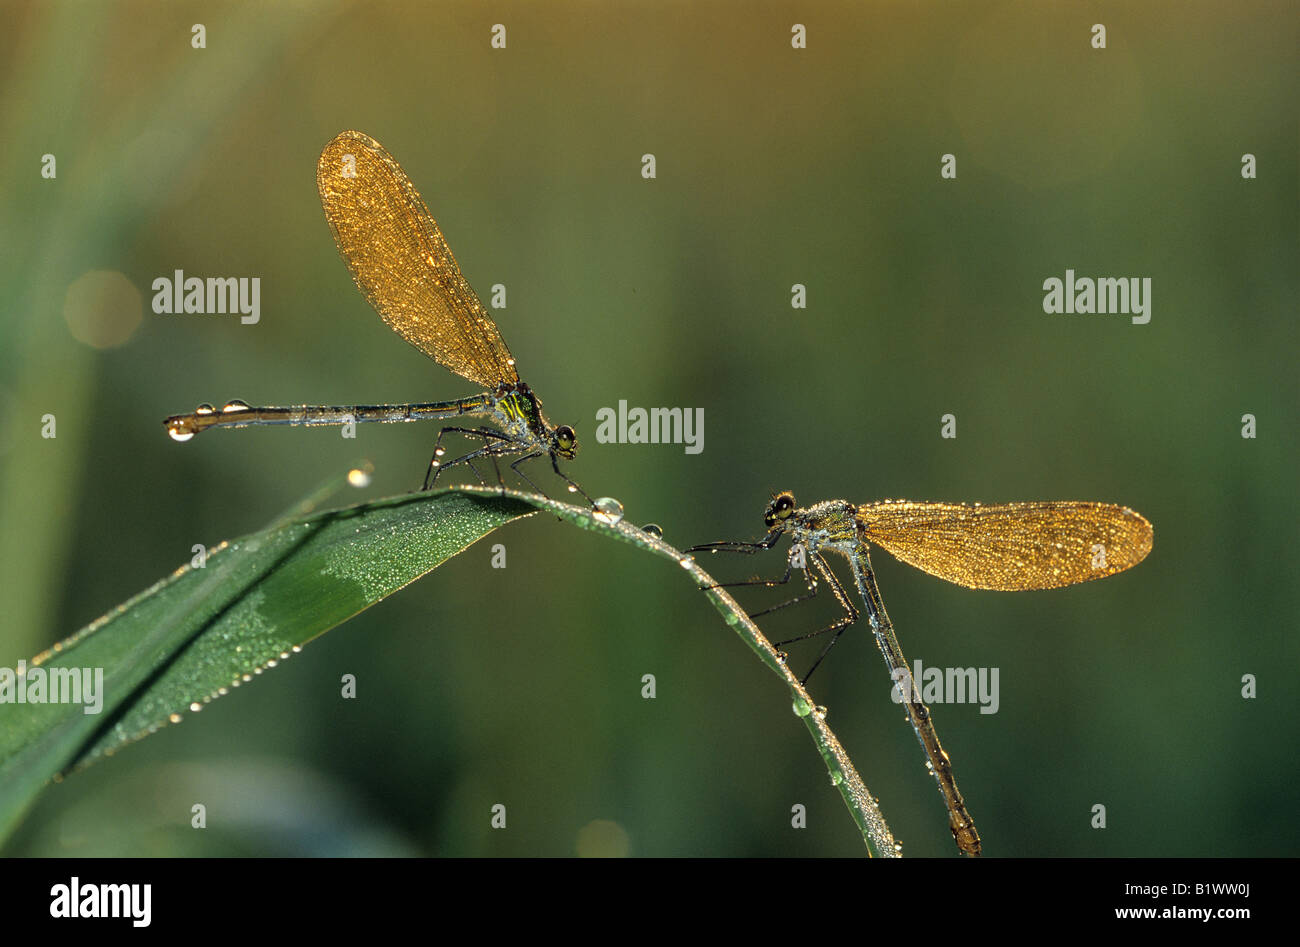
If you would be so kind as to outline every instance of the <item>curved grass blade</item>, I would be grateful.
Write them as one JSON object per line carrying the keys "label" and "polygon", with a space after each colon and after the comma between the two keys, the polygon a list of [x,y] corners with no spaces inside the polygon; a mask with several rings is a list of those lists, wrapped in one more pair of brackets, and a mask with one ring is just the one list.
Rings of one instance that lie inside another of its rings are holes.
{"label": "curved grass blade", "polygon": [[4,837],[45,782],[72,767],[86,765],[220,695],[318,635],[415,580],[500,525],[540,510],[674,561],[690,575],[741,638],[791,690],[794,713],[803,720],[871,855],[895,858],[900,852],[879,808],[819,709],[744,611],[695,561],[654,535],[597,510],[555,502],[539,495],[488,487],[456,487],[295,518],[213,550],[204,569],[183,568],[35,659],[40,668],[103,666],[106,711],[97,717],[84,715],[79,705],[0,705],[0,838]]}
{"label": "curved grass blade", "polygon": [[[895,841],[876,800],[871,794],[837,737],[826,723],[826,709],[817,705],[771,644],[741,607],[691,556],[676,549],[655,535],[613,516],[602,513],[599,499],[596,510],[560,503],[539,495],[506,490],[505,495],[521,500],[582,528],[600,532],[675,562],[688,573],[731,627],[772,672],[782,678],[791,692],[793,711],[805,724],[826,766],[830,780],[839,791],[872,857],[901,857],[901,845]],[[455,489],[468,495],[484,495],[497,492],[495,488],[462,486]]]}

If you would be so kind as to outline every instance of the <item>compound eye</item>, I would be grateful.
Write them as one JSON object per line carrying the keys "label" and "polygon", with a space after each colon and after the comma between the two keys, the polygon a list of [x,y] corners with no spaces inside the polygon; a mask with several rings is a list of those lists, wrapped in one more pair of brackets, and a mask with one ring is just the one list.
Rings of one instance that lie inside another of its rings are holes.
{"label": "compound eye", "polygon": [[570,450],[576,445],[576,433],[569,425],[561,425],[556,430],[555,434],[557,445],[564,450]]}
{"label": "compound eye", "polygon": [[790,517],[795,508],[794,496],[789,492],[774,496],[765,513],[764,522],[768,528],[774,527],[778,522],[786,520]]}

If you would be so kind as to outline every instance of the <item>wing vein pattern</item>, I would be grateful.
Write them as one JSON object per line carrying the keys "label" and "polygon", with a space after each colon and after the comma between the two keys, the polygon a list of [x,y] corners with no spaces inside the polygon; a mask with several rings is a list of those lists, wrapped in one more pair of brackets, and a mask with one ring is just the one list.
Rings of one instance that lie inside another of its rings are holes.
{"label": "wing vein pattern", "polygon": [[519,376],[504,340],[459,268],[437,224],[412,182],[381,144],[358,131],[343,131],[325,146],[318,163],[317,181],[322,205],[337,246],[361,292],[389,326],[421,352],[460,375],[487,388],[518,381]]}
{"label": "wing vein pattern", "polygon": [[971,588],[1005,590],[1056,588],[1112,575],[1139,563],[1152,548],[1153,530],[1148,520],[1129,508],[1108,504],[1066,501],[988,505],[888,500],[860,505],[857,513],[866,539],[906,563],[945,580]]}

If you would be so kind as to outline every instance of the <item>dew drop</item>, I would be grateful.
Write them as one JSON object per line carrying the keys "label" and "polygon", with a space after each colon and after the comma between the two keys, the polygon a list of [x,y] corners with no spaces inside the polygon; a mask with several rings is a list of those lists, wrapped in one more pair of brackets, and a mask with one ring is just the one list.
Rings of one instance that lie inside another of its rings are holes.
{"label": "dew drop", "polygon": [[238,399],[234,399],[224,405],[221,410],[223,414],[228,413],[237,413],[249,410],[249,405],[245,402]]}
{"label": "dew drop", "polygon": [[202,403],[195,409],[195,414],[200,415],[210,415],[215,413],[215,409],[210,403]]}
{"label": "dew drop", "polygon": [[168,718],[170,723],[176,724],[181,722],[183,718],[180,713],[171,713]]}
{"label": "dew drop", "polygon": [[796,698],[792,704],[792,708],[796,716],[800,717],[804,717],[810,714],[812,710],[811,705],[802,698]]}
{"label": "dew drop", "polygon": [[642,527],[643,532],[655,538],[663,538],[663,530],[658,524],[650,523]]}
{"label": "dew drop", "polygon": [[198,702],[192,702],[189,706],[190,712],[199,712],[202,708],[202,704]]}
{"label": "dew drop", "polygon": [[174,421],[168,427],[167,431],[170,437],[175,441],[180,442],[184,442],[189,440],[193,437],[195,432],[189,424],[183,421]]}
{"label": "dew drop", "polygon": [[617,524],[623,519],[624,511],[622,504],[616,499],[609,497],[601,497],[595,501],[593,517],[599,521],[611,525]]}
{"label": "dew drop", "polygon": [[370,485],[371,479],[370,474],[363,470],[358,468],[352,468],[347,475],[347,480],[350,485],[356,488],[363,488]]}

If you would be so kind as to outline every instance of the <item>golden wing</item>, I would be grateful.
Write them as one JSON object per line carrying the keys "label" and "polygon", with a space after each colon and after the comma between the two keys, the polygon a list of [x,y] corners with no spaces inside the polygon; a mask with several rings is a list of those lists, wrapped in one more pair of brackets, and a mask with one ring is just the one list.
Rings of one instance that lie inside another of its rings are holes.
{"label": "golden wing", "polygon": [[343,131],[324,147],[318,162],[317,182],[323,208],[337,246],[359,289],[385,322],[409,343],[450,370],[489,389],[519,380],[514,362],[494,323],[462,274],[438,226],[412,183],[390,154],[375,140],[357,131]]}
{"label": "golden wing", "polygon": [[861,505],[857,511],[869,541],[880,546],[900,560],[938,577],[965,587],[1000,590],[1023,590],[1061,587],[1104,577],[1127,569],[1143,560],[1153,545],[1153,527],[1143,516],[1128,508],[1108,504],[1066,501],[979,505],[891,500]]}

